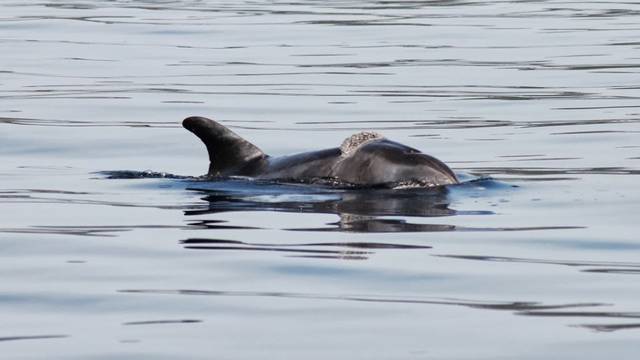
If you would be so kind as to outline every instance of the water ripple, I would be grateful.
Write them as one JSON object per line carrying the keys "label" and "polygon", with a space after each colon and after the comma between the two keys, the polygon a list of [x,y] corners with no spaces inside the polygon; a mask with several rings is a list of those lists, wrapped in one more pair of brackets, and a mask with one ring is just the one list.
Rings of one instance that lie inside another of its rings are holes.
{"label": "water ripple", "polygon": [[23,340],[35,340],[48,339],[67,338],[70,336],[68,335],[28,335],[26,336],[12,336],[0,337],[0,342],[14,341]]}
{"label": "water ripple", "polygon": [[[185,249],[206,250],[229,250],[279,252],[290,254],[300,254],[296,257],[309,257],[331,259],[354,260],[364,260],[369,257],[366,256],[374,253],[368,250],[378,249],[408,250],[431,249],[431,246],[394,243],[368,242],[331,242],[309,243],[290,244],[282,243],[275,244],[263,243],[253,243],[234,240],[195,238],[191,238],[181,241]],[[328,247],[340,250],[323,249]]]}
{"label": "water ripple", "polygon": [[596,261],[557,260],[544,259],[524,258],[476,255],[463,255],[441,254],[432,256],[469,260],[473,260],[495,262],[520,263],[541,264],[562,265],[580,268],[582,272],[602,273],[613,274],[640,274],[640,263],[626,262]]}
{"label": "water ripple", "polygon": [[[640,318],[640,313],[636,312],[606,311],[592,311],[588,308],[609,306],[611,304],[599,303],[578,303],[550,304],[532,301],[509,301],[497,302],[463,299],[412,297],[392,297],[369,295],[333,295],[306,293],[296,293],[271,291],[267,292],[247,291],[202,290],[188,289],[172,290],[154,289],[123,289],[118,292],[123,293],[157,295],[174,295],[232,297],[263,297],[283,299],[298,299],[371,303],[455,306],[486,310],[507,311],[511,312],[515,315],[538,317],[594,318],[605,318],[636,319]],[[637,328],[626,324],[605,325],[601,328],[596,325],[572,325],[600,331],[630,329]],[[584,310],[565,311],[565,309],[584,309]]]}

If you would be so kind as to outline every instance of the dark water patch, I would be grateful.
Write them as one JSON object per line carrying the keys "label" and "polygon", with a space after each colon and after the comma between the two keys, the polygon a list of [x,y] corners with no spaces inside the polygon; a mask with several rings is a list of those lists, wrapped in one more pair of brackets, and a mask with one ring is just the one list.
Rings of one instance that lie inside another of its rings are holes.
{"label": "dark water patch", "polygon": [[28,336],[14,336],[0,337],[0,342],[16,341],[21,340],[35,340],[48,339],[67,338],[71,336],[67,335],[30,335]]}
{"label": "dark water patch", "polygon": [[463,0],[431,0],[409,1],[377,0],[379,1],[372,1],[364,3],[356,1],[346,1],[332,5],[333,7],[343,9],[351,9],[384,10],[411,10],[428,9],[432,7],[448,7],[468,5],[476,5],[475,2]]}
{"label": "dark water patch", "polygon": [[121,231],[127,231],[127,230],[92,228],[83,227],[79,229],[71,227],[50,227],[52,228],[44,227],[33,227],[31,228],[0,228],[0,233],[30,234],[38,234],[61,235],[95,236],[109,237],[113,237],[117,236],[112,232]]}
{"label": "dark water patch", "polygon": [[608,55],[604,53],[593,53],[591,54],[577,54],[565,55],[551,56],[548,58],[574,58],[593,57],[603,57]]}
{"label": "dark water patch", "polygon": [[547,264],[569,266],[587,269],[579,269],[583,272],[594,273],[621,274],[640,274],[640,263],[618,262],[585,261],[567,260],[558,260],[510,257],[476,255],[463,255],[442,254],[433,256],[467,260],[473,260],[495,262],[522,263],[537,264]]}
{"label": "dark water patch", "polygon": [[[245,46],[222,46],[218,47],[212,46],[203,46],[179,44],[171,44],[158,42],[154,43],[141,43],[125,41],[103,41],[96,39],[89,41],[72,40],[62,39],[47,39],[25,38],[18,39],[10,38],[0,38],[0,43],[21,43],[44,44],[82,45],[97,46],[111,46],[119,48],[139,47],[152,48],[167,48],[190,49],[226,50],[245,49]],[[107,78],[109,77],[82,76],[76,76],[78,75],[69,77],[88,78]],[[21,74],[18,72],[4,70],[0,70],[0,73],[10,73]],[[173,77],[180,77],[180,75],[165,74],[164,76]],[[36,73],[21,73],[28,75],[36,75]],[[147,75],[146,77],[157,77],[154,75]],[[140,77],[135,75],[132,77]],[[57,77],[61,76],[53,76]]]}
{"label": "dark water patch", "polygon": [[[245,226],[241,226],[227,225],[226,221],[220,220],[210,219],[206,220],[189,221],[188,224],[189,228],[202,229],[208,229],[214,230],[230,229],[253,230],[262,229],[259,227]],[[191,211],[197,211],[196,209]]]}
{"label": "dark water patch", "polygon": [[62,60],[82,61],[97,62],[116,62],[119,60],[107,59],[94,59],[79,57],[69,57],[65,58],[62,58]]}
{"label": "dark water patch", "polygon": [[591,131],[582,131],[560,132],[554,132],[549,134],[552,135],[575,135],[596,134],[601,134],[622,133],[624,134],[629,133],[640,133],[640,131],[618,130],[593,130]]}
{"label": "dark water patch", "polygon": [[640,123],[640,118],[615,118],[611,119],[598,119],[576,120],[557,120],[539,121],[519,122],[518,125],[524,128],[554,127],[561,126],[579,126],[594,125],[617,124],[636,124]]}
{"label": "dark water patch", "polygon": [[[431,120],[366,120],[322,121],[310,121],[298,122],[295,124],[304,125],[321,125],[316,127],[278,128],[278,130],[297,131],[326,131],[347,130],[360,131],[364,129],[373,130],[409,130],[416,131],[424,129],[463,129],[486,128],[504,127],[523,128],[578,126],[629,124],[636,124],[640,123],[640,118],[614,118],[610,119],[561,120],[529,121],[516,121],[481,119],[453,119]],[[253,129],[261,129],[268,130],[260,127],[250,128]]]}
{"label": "dark water patch", "polygon": [[640,45],[640,41],[628,41],[624,42],[612,42],[605,45],[612,46],[635,46]]}
{"label": "dark water patch", "polygon": [[463,140],[470,141],[503,141],[507,139],[503,138],[466,138]]}
{"label": "dark water patch", "polygon": [[470,227],[442,224],[426,224],[410,223],[404,220],[386,219],[368,219],[343,221],[342,218],[340,222],[325,224],[331,227],[301,228],[290,228],[282,230],[297,231],[331,232],[336,231],[341,232],[384,233],[407,232],[450,232],[454,231],[459,232],[488,232],[495,231],[499,232],[512,231],[530,231],[553,230],[559,230],[580,229],[585,227],[573,226],[552,226],[530,227]]}
{"label": "dark water patch", "polygon": [[298,228],[287,228],[282,230],[295,231],[324,232],[334,232],[373,233],[393,233],[416,232],[435,232],[458,231],[458,227],[452,225],[440,224],[424,224],[410,223],[404,220],[386,219],[372,219],[344,220],[341,216],[341,221],[327,224],[325,224],[329,227]]}
{"label": "dark water patch", "polygon": [[410,137],[415,137],[420,138],[420,137],[424,138],[439,139],[446,139],[439,134],[411,134]]}
{"label": "dark water patch", "polygon": [[409,22],[393,22],[393,20],[373,19],[368,19],[358,20],[354,19],[350,20],[346,19],[344,20],[318,20],[300,21],[295,23],[299,24],[320,25],[347,26],[384,26],[388,27],[395,26],[427,27],[429,27],[433,25],[425,23]]}
{"label": "dark water patch", "polygon": [[98,8],[98,6],[93,4],[85,3],[81,4],[75,3],[69,3],[67,2],[63,3],[45,3],[41,6],[59,9],[64,9],[83,10],[94,9]]}
{"label": "dark water patch", "polygon": [[576,327],[584,328],[598,332],[611,332],[623,330],[636,330],[640,329],[640,323],[625,323],[623,324],[585,324],[573,325]]}
{"label": "dark water patch", "polygon": [[359,96],[401,97],[428,98],[449,98],[462,101],[479,100],[503,100],[507,101],[526,100],[561,99],[573,100],[597,98],[601,100],[602,96],[584,92],[555,90],[550,89],[538,92],[522,92],[518,93],[510,92],[509,93],[491,92],[456,91],[447,93],[431,91],[399,90],[352,90],[351,92]]}
{"label": "dark water patch", "polygon": [[617,312],[613,311],[609,312],[603,311],[544,311],[528,310],[526,311],[522,311],[515,313],[518,315],[530,316],[543,317],[584,317],[607,318],[621,318],[640,319],[640,312]]}
{"label": "dark water patch", "polygon": [[0,233],[33,234],[66,235],[88,236],[117,237],[115,233],[132,231],[138,229],[176,229],[187,230],[192,228],[188,226],[156,225],[113,225],[111,226],[36,226],[21,228],[0,228]]}
{"label": "dark water patch", "polygon": [[0,194],[22,194],[19,196],[27,197],[29,196],[24,194],[33,194],[31,193],[40,194],[51,194],[74,195],[87,195],[98,194],[100,193],[84,192],[73,191],[67,190],[45,189],[9,189],[7,190],[0,190]]}
{"label": "dark water patch", "polygon": [[[188,95],[192,97],[233,95],[242,96],[270,96],[310,97],[373,98],[377,97],[392,98],[387,101],[397,101],[398,97],[404,101],[449,99],[458,101],[479,100],[503,100],[507,101],[559,99],[576,100],[631,100],[639,98],[628,95],[615,96],[556,87],[499,86],[491,85],[464,85],[414,86],[402,84],[392,85],[369,85],[324,83],[291,83],[288,88],[283,88],[281,82],[247,84],[243,82],[234,84],[225,83],[197,84],[181,82],[137,83],[112,81],[122,79],[139,78],[137,75],[119,77],[101,78],[101,82],[86,84],[54,84],[26,86],[24,90],[13,90],[0,97],[7,99],[38,99],[85,98],[92,97],[110,99],[129,98],[119,94],[173,94]],[[355,64],[347,68],[359,70],[287,72],[251,72],[216,74],[188,74],[181,77],[247,77],[270,76],[293,76],[304,77],[312,75],[394,75],[393,73],[377,71],[363,71],[362,69],[376,68],[371,65]],[[229,64],[175,64],[172,66],[200,66],[229,66]],[[33,73],[29,76],[71,78],[66,75],[40,74]],[[294,66],[292,65],[267,64],[271,66]],[[386,67],[378,64],[378,68]],[[298,65],[308,67],[312,65]]]}
{"label": "dark water patch", "polygon": [[349,256],[356,255],[361,256],[366,254],[370,254],[372,252],[347,250],[344,251],[336,250],[301,249],[275,247],[253,246],[185,246],[184,249],[207,250],[223,250],[246,251],[273,252],[294,253],[317,254],[332,254],[341,255],[335,258],[342,258],[342,254]]}
{"label": "dark water patch", "polygon": [[[64,95],[54,94],[50,95],[45,94],[41,95],[26,95],[14,96],[13,98],[27,99],[38,98],[48,98],[65,99],[88,100],[129,100],[133,97],[125,96],[110,96],[88,95],[83,94],[71,95]],[[11,98],[8,96],[4,96],[4,98]]]}
{"label": "dark water patch", "polygon": [[[600,64],[596,65],[578,65],[560,66],[556,66],[556,68],[564,69],[569,70],[598,70],[621,69],[635,69],[640,68],[640,64]],[[629,73],[635,73],[634,71]]]}
{"label": "dark water patch", "polygon": [[[534,6],[540,1],[525,1],[520,3],[526,5],[525,9],[506,7],[498,9],[490,14],[476,13],[466,8],[487,7],[505,4],[499,1],[490,1],[479,3],[473,1],[457,0],[392,1],[384,1],[361,2],[357,1],[345,1],[313,4],[301,2],[280,2],[276,8],[265,7],[246,2],[230,3],[223,6],[214,6],[198,1],[174,1],[127,3],[118,2],[118,8],[126,9],[130,11],[145,10],[156,12],[174,12],[178,14],[195,12],[211,16],[228,18],[261,17],[288,16],[321,18],[325,17],[348,16],[359,18],[374,15],[378,18],[389,18],[393,20],[432,18],[456,18],[460,17],[481,19],[534,17],[535,18],[561,18],[572,17],[579,18],[636,16],[638,11],[627,7],[633,3],[616,1],[610,4],[620,8],[608,8],[604,9],[592,6],[598,2],[583,2],[581,7],[569,7],[570,3],[559,3],[555,6],[538,9]],[[43,4],[43,6],[60,9],[89,10],[108,9],[112,7],[99,3],[75,4],[71,3]],[[426,13],[416,10],[430,10],[435,10]],[[144,24],[155,24],[147,19]],[[162,23],[171,23],[169,18]]]}
{"label": "dark water patch", "polygon": [[525,226],[521,227],[457,227],[455,231],[470,231],[479,232],[488,231],[490,232],[495,231],[499,232],[520,231],[534,231],[557,230],[568,230],[583,229],[588,228],[585,226]]}
{"label": "dark water patch", "polygon": [[496,302],[480,300],[428,297],[409,296],[405,297],[392,297],[373,295],[331,295],[311,293],[301,293],[270,291],[269,292],[245,291],[206,290],[194,289],[123,289],[117,291],[120,293],[141,294],[162,295],[188,295],[213,296],[258,297],[294,298],[301,299],[332,300],[395,303],[422,304],[445,305],[463,306],[481,309],[526,311],[547,310],[552,310],[572,308],[593,307],[606,306],[611,305],[604,303],[577,303],[555,304],[547,304],[535,301],[510,301]]}
{"label": "dark water patch", "polygon": [[508,311],[516,315],[562,317],[591,317],[640,318],[640,313],[632,312],[576,311],[560,311],[564,309],[574,309],[600,307],[611,305],[604,303],[579,303],[549,304],[533,301],[514,301],[494,302],[478,300],[443,298],[413,297],[393,297],[369,295],[333,295],[305,293],[240,291],[204,290],[185,289],[173,290],[151,289],[124,289],[117,292],[132,294],[163,295],[169,295],[243,297],[266,297],[284,299],[343,301],[369,303],[428,305],[437,305],[463,307],[485,310]]}
{"label": "dark water patch", "polygon": [[[430,249],[432,246],[387,243],[373,242],[336,242],[292,243],[275,244],[265,243],[252,243],[243,241],[233,240],[201,238],[190,238],[180,242],[186,249],[209,250],[238,250],[261,251],[270,251],[288,253],[314,254],[295,257],[306,257],[351,260],[355,259],[360,260],[368,259],[368,255],[373,254],[372,250],[409,250]],[[321,248],[337,248],[339,250],[326,250]]]}
{"label": "dark water patch", "polygon": [[580,160],[583,158],[577,157],[549,157],[545,158],[541,157],[535,157],[537,158],[527,159],[511,159],[506,161],[512,162],[533,161],[556,161],[575,160]]}
{"label": "dark water patch", "polygon": [[50,165],[20,165],[22,166],[17,166],[17,168],[22,169],[27,169],[46,170],[67,170],[72,169],[74,168],[70,166]]}
{"label": "dark water patch", "polygon": [[[586,27],[579,27],[563,28],[565,27],[557,28],[545,28],[540,31],[547,32],[553,34],[572,33],[605,32],[614,32],[621,30],[615,27],[605,28],[604,27],[595,29]],[[631,31],[636,30],[634,31],[640,30],[640,28],[635,28],[629,27],[625,30]]]}
{"label": "dark water patch", "polygon": [[[484,61],[450,58],[452,59],[398,59],[386,62],[364,62],[342,63],[308,64],[299,64],[298,67],[325,68],[370,68],[393,67],[403,67],[407,66],[422,67],[430,66],[441,67],[445,66],[470,67],[484,67],[523,70],[598,70],[621,69],[633,69],[640,68],[640,65],[634,63],[630,64],[604,64],[574,65],[554,64],[547,60],[513,61]],[[576,92],[566,92],[562,97],[572,97],[586,95],[588,93]]]}
{"label": "dark water patch", "polygon": [[289,56],[296,57],[327,57],[348,56],[353,56],[356,54],[350,53],[317,53],[313,54],[293,54]]}
{"label": "dark water patch", "polygon": [[43,119],[27,118],[5,117],[0,117],[0,123],[18,125],[41,126],[64,127],[132,127],[137,128],[141,127],[148,128],[178,128],[181,126],[176,122],[156,122],[152,121],[148,122],[136,121],[113,121],[77,120],[65,120]]}
{"label": "dark water patch", "polygon": [[122,339],[124,340],[119,340],[119,343],[128,344],[136,344],[141,342],[141,340],[137,339]]}
{"label": "dark water patch", "polygon": [[313,259],[326,260],[356,260],[361,261],[370,259],[366,256],[340,253],[342,254],[336,255],[286,255],[286,257],[291,258]]}
{"label": "dark water patch", "polygon": [[48,20],[71,21],[76,21],[109,25],[118,24],[161,25],[167,24],[172,22],[141,21],[133,16],[113,15],[77,16],[55,16],[50,14],[41,16],[34,15],[22,16],[15,18],[19,21],[35,21]]}
{"label": "dark water patch", "polygon": [[[380,125],[389,124],[393,126],[385,126],[384,129],[410,129],[417,130],[425,128],[442,129],[490,128],[497,127],[515,126],[515,122],[500,120],[468,119],[425,120],[424,119],[402,120],[373,120],[353,120],[331,121],[300,121],[295,123],[299,125],[348,125],[361,124],[366,126],[371,129],[381,129]],[[359,128],[350,128],[353,129],[361,129]]]}
{"label": "dark water patch", "polygon": [[610,106],[593,106],[571,107],[558,107],[552,109],[554,110],[592,110],[613,109],[635,108],[640,108],[640,105],[612,105]]}
{"label": "dark water patch", "polygon": [[[349,45],[347,44],[335,45],[336,47],[344,49],[394,49],[392,48],[401,49],[423,49],[427,50],[436,49],[509,49],[521,49],[522,45],[449,45],[445,44],[431,45],[419,44],[401,43],[399,44],[386,44],[364,45]],[[527,48],[537,49],[535,48],[564,48],[581,47],[585,45],[566,43],[564,44],[546,44],[548,45],[540,44],[541,45],[533,44],[527,45]]]}
{"label": "dark water patch", "polygon": [[515,155],[505,155],[497,156],[500,158],[537,158],[542,157],[547,155],[544,154],[519,154]]}
{"label": "dark water patch", "polygon": [[121,325],[127,326],[136,325],[164,325],[183,324],[187,324],[202,323],[202,320],[194,319],[182,319],[178,320],[158,320],[138,321],[125,322]]}
{"label": "dark water patch", "polygon": [[175,100],[168,100],[166,101],[162,101],[162,103],[173,104],[204,104],[204,102],[202,101],[193,101]]}
{"label": "dark water patch", "polygon": [[[241,123],[271,123],[267,121],[239,120],[227,119],[222,122],[235,123],[232,128],[241,129],[279,131],[326,131],[347,130],[360,131],[364,129],[373,130],[410,130],[417,131],[423,129],[466,129],[503,127],[526,128],[573,126],[632,124],[640,123],[640,118],[623,118],[601,119],[571,120],[519,121],[480,119],[450,119],[426,120],[422,119],[404,120],[378,120],[374,119],[368,120],[321,121],[298,121],[295,125],[321,125],[314,127],[302,127],[262,126],[253,125],[249,126],[237,125]],[[178,121],[98,121],[41,119],[32,118],[0,117],[0,123],[19,125],[60,127],[119,127],[142,128],[181,128]],[[338,94],[327,94],[326,96],[346,96]],[[309,94],[309,96],[325,96],[321,94]],[[418,133],[413,136],[420,136]],[[414,96],[410,94],[406,96]],[[352,125],[360,125],[356,127]]]}
{"label": "dark water patch", "polygon": [[638,275],[640,275],[640,268],[610,268],[602,267],[604,268],[584,269],[580,271],[591,273],[598,273],[615,274]]}
{"label": "dark water patch", "polygon": [[[508,179],[509,181],[520,182],[543,182],[566,181],[570,181],[581,180],[581,177],[555,177],[551,176],[539,177],[525,177],[509,176]],[[481,175],[479,172],[477,175]]]}
{"label": "dark water patch", "polygon": [[480,176],[489,175],[494,176],[505,175],[510,176],[509,180],[514,180],[511,176],[526,176],[522,179],[529,180],[538,180],[538,176],[572,175],[576,174],[585,175],[636,175],[640,174],[640,170],[623,167],[607,167],[573,168],[530,167],[467,167],[458,169],[464,170],[472,174]]}
{"label": "dark water patch", "polygon": [[192,208],[192,205],[182,203],[176,204],[154,204],[139,202],[140,203],[128,202],[108,201],[87,199],[67,198],[41,197],[25,194],[17,194],[0,194],[0,197],[3,198],[5,203],[54,204],[79,205],[93,205],[100,206],[123,207],[149,208],[164,209],[177,209],[182,210]]}
{"label": "dark water patch", "polygon": [[[242,72],[219,74],[211,74],[201,73],[178,76],[182,78],[187,77],[235,77],[239,78],[248,77],[274,77],[277,79],[281,77],[294,76],[325,75],[364,75],[375,76],[382,75],[387,76],[395,74],[389,72],[375,71],[358,71],[336,70],[330,71],[283,71],[261,72]],[[321,96],[325,97],[334,96],[338,96],[338,94],[324,93],[305,94],[292,92],[288,93],[280,92],[260,92],[254,91],[242,92],[220,91],[202,91],[198,92],[188,91],[183,91],[193,95],[201,95],[205,94],[212,95],[263,95],[272,96],[276,95],[299,96]],[[176,64],[175,66],[196,66],[194,65]],[[353,95],[343,94],[339,96],[357,96]],[[146,78],[155,78],[148,75]],[[60,78],[65,76],[56,76]]]}

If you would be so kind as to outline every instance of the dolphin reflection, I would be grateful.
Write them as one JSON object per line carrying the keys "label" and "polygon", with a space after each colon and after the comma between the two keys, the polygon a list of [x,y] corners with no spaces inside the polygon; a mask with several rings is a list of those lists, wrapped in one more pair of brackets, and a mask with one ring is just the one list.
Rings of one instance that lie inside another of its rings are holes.
{"label": "dolphin reflection", "polygon": [[[241,179],[211,182],[204,181],[191,183],[188,189],[197,191],[205,203],[185,210],[185,216],[194,218],[188,224],[189,228],[219,230],[252,230],[260,227],[230,224],[223,220],[210,216],[230,212],[252,212],[259,211],[316,214],[333,214],[337,216],[337,221],[313,227],[289,227],[281,230],[296,231],[369,233],[442,232],[461,231],[498,231],[543,230],[575,227],[468,227],[446,223],[446,219],[460,215],[492,215],[491,211],[469,211],[453,209],[450,190],[446,188],[392,190],[388,189],[339,189],[316,186],[258,182]],[[182,240],[181,244],[188,249],[217,250],[267,251],[285,253],[289,256],[320,258],[363,260],[375,251],[382,249],[430,249],[427,244],[408,244],[365,241],[335,242],[281,242],[269,243],[230,239],[194,237]],[[481,186],[491,185],[486,180]]]}
{"label": "dolphin reflection", "polygon": [[[450,208],[450,201],[447,188],[392,190],[387,189],[349,190],[340,190],[319,188],[311,190],[294,186],[283,186],[274,184],[269,191],[254,192],[248,191],[196,189],[204,194],[202,200],[206,201],[206,207],[184,211],[186,216],[190,216],[238,211],[261,211],[330,214],[338,215],[338,221],[312,228],[289,228],[284,230],[301,231],[381,232],[435,232],[460,230],[458,226],[436,223],[410,222],[408,218],[439,218],[463,214],[468,215],[480,215],[493,214],[489,211],[460,211]],[[202,221],[198,224],[205,227],[220,228],[219,222],[207,223]],[[399,219],[393,217],[405,217]]]}

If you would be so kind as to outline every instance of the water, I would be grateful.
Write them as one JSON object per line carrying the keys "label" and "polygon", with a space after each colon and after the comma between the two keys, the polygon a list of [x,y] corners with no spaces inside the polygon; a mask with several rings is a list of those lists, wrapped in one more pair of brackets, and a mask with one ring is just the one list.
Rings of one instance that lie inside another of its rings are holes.
{"label": "water", "polygon": [[[1,353],[8,358],[86,359],[237,358],[454,359],[636,358],[640,325],[638,240],[640,133],[640,7],[636,2],[502,1],[336,1],[316,2],[88,1],[7,1],[0,4],[0,273]],[[262,183],[239,179],[206,183],[193,178],[207,171],[206,149],[178,123],[190,114],[214,117],[274,156],[335,146],[353,132],[371,129],[442,159],[468,182],[442,191],[364,191]]]}

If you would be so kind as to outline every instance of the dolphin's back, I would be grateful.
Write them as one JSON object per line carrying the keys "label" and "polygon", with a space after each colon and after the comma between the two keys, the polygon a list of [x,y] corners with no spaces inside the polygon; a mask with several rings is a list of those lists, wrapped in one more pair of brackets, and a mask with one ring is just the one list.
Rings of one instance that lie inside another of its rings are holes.
{"label": "dolphin's back", "polygon": [[203,117],[189,117],[183,121],[183,126],[201,139],[206,146],[210,158],[209,176],[248,176],[263,179],[304,182],[312,182],[316,180],[329,179],[333,182],[365,186],[434,186],[455,184],[459,181],[449,167],[437,159],[408,146],[387,139],[376,133],[366,132],[355,134],[345,140],[340,147],[274,158],[267,156],[260,149],[217,122]]}
{"label": "dolphin's back", "polygon": [[342,154],[338,147],[329,149],[273,158],[268,158],[268,165],[264,174],[258,177],[265,179],[274,179],[307,181],[329,177],[336,162]]}

